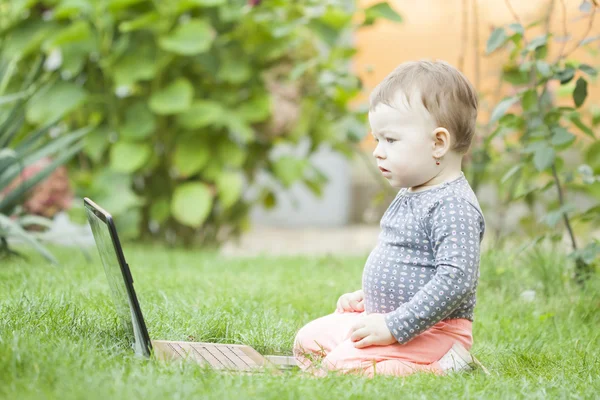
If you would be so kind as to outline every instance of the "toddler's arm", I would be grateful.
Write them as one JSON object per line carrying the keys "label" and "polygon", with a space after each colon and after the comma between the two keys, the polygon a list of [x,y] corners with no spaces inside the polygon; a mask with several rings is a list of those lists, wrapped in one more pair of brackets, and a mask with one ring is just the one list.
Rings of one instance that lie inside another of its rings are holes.
{"label": "toddler's arm", "polygon": [[478,209],[466,200],[458,196],[450,196],[437,203],[429,212],[430,218],[426,224],[428,225],[436,264],[436,273],[411,299],[390,313],[385,314],[385,321],[392,334],[400,344],[404,344],[445,318],[461,305],[466,298],[472,295],[476,288],[479,272],[480,241],[484,228],[483,218]]}

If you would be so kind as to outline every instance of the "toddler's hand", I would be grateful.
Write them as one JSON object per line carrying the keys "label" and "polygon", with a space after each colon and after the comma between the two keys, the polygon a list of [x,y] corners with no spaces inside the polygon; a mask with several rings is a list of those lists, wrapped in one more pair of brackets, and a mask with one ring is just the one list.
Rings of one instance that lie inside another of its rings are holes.
{"label": "toddler's hand", "polygon": [[397,342],[386,325],[384,314],[370,314],[360,318],[360,321],[355,324],[351,329],[351,334],[350,338],[356,348],[362,348],[375,345],[379,345],[381,346],[393,344]]}
{"label": "toddler's hand", "polygon": [[339,298],[337,303],[336,310],[341,313],[346,312],[364,312],[364,294],[362,290],[358,290],[358,291],[350,293],[346,293]]}

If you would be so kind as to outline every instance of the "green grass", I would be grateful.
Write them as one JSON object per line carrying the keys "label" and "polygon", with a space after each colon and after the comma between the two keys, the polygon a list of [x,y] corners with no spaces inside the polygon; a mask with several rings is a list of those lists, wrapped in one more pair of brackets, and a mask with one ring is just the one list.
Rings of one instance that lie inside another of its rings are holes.
{"label": "green grass", "polygon": [[[128,348],[119,327],[103,270],[95,256],[93,263],[87,263],[80,252],[65,249],[55,251],[64,266],[54,268],[32,254],[30,261],[0,259],[0,398],[82,398],[91,399],[136,398],[151,399],[200,397],[218,399],[239,398],[369,398],[596,398],[600,392],[600,282],[595,279],[583,293],[569,282],[567,262],[563,256],[551,250],[537,250],[516,257],[507,252],[486,252],[483,257],[474,331],[474,353],[491,370],[491,376],[475,373],[443,377],[421,374],[405,378],[340,376],[312,379],[295,370],[281,375],[233,376],[207,371],[189,363],[167,363],[136,358]],[[359,288],[364,257],[275,258],[229,259],[198,252],[148,247],[126,246],[126,255],[134,273],[135,284],[151,337],[155,339],[186,340],[249,344],[266,354],[289,354],[295,333],[303,324],[332,311],[339,294]],[[525,290],[536,290],[537,296],[533,302],[525,302],[518,296]]]}

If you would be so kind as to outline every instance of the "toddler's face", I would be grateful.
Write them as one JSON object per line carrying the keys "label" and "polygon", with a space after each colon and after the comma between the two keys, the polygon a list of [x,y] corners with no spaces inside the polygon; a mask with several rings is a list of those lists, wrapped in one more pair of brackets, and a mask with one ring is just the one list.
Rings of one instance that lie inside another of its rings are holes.
{"label": "toddler's face", "polygon": [[378,143],[373,153],[382,174],[394,188],[405,188],[422,185],[436,175],[436,163],[433,157],[434,143],[434,131],[437,127],[436,123],[428,112],[420,102],[417,96],[410,96],[414,99],[409,107],[398,93],[396,97],[393,108],[385,104],[378,104],[374,110],[369,113],[369,120],[373,134]]}

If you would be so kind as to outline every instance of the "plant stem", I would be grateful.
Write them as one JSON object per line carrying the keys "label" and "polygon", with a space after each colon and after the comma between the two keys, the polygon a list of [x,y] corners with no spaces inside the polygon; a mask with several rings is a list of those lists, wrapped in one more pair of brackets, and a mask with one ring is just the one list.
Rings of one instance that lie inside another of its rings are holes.
{"label": "plant stem", "polygon": [[461,44],[458,59],[457,65],[459,70],[464,72],[464,67],[465,57],[468,39],[468,0],[462,0],[462,15],[461,38]]}
{"label": "plant stem", "polygon": [[[579,255],[575,259],[575,279],[578,285],[583,286],[592,271],[592,266],[584,261]],[[562,212],[564,222],[570,237],[573,250],[575,252],[578,248],[575,236],[568,216],[566,212]],[[556,164],[552,163],[552,171],[555,183],[557,188],[560,206],[564,206],[564,198],[559,177],[556,168]]]}
{"label": "plant stem", "polygon": [[[564,197],[559,176],[558,175],[555,162],[552,165],[552,172],[557,189],[560,207],[564,206]],[[576,239],[572,230],[570,222],[567,213],[563,211],[563,218],[571,240],[573,250],[577,250]]]}
{"label": "plant stem", "polygon": [[478,0],[473,0],[472,6],[473,16],[473,44],[475,52],[474,53],[474,67],[475,71],[474,73],[475,79],[474,77],[475,82],[474,83],[476,91],[478,91],[481,89],[480,82],[481,71],[480,64],[480,59],[479,36],[479,19]]}
{"label": "plant stem", "polygon": [[594,5],[591,12],[586,30],[581,38],[570,50],[563,54],[564,46],[561,50],[561,52],[558,57],[556,63],[562,59],[566,58],[573,52],[582,45],[586,38],[589,33],[592,29],[596,12],[596,5]]}

